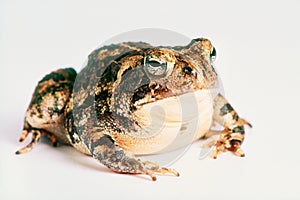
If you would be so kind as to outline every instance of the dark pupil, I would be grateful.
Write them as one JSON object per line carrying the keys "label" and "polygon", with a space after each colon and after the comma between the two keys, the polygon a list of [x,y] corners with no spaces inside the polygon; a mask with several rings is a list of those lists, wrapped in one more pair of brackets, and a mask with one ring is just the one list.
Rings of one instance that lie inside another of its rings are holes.
{"label": "dark pupil", "polygon": [[162,64],[156,61],[150,61],[147,63],[153,67],[158,67],[162,66]]}
{"label": "dark pupil", "polygon": [[210,55],[211,57],[215,57],[216,55],[216,51],[214,47],[213,48],[213,49]]}

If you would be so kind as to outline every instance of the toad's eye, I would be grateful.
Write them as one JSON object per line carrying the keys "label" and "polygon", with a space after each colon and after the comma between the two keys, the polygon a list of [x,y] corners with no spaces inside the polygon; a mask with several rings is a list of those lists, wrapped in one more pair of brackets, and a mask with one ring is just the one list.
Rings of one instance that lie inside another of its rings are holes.
{"label": "toad's eye", "polygon": [[145,68],[150,75],[155,76],[164,76],[167,72],[167,62],[163,60],[157,60],[153,58],[146,57],[144,63]]}
{"label": "toad's eye", "polygon": [[213,47],[210,54],[210,58],[211,62],[214,62],[216,58],[216,49]]}

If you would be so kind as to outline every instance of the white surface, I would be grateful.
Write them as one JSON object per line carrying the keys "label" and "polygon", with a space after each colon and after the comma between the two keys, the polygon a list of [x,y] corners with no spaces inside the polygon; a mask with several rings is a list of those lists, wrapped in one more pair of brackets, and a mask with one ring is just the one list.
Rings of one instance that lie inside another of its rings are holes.
{"label": "white surface", "polygon": [[[300,151],[299,147],[300,133],[298,129],[300,108],[299,81],[300,70],[299,51],[300,53],[299,1],[205,1],[196,3],[190,1],[170,2],[153,0],[148,2],[114,1],[32,1],[1,1],[0,3],[0,86],[1,90],[0,149],[0,199],[115,199],[279,199],[299,199],[300,161]],[[112,173],[92,159],[77,152],[69,147],[53,148],[44,142],[40,144],[30,153],[20,156],[14,155],[14,151],[23,145],[18,143],[18,138],[21,132],[23,116],[36,82],[47,73],[59,67],[73,66],[79,69],[90,51],[113,35],[143,27],[153,27],[170,29],[191,37],[205,36],[212,40],[217,49],[217,67],[223,81],[227,97],[240,114],[253,123],[254,129],[246,135],[246,140],[243,146],[246,153],[246,158],[238,158],[228,154],[221,155],[217,160],[210,159],[198,160],[199,150],[197,144],[193,145],[185,155],[171,166],[181,173],[181,177],[159,177],[156,182],[149,181],[148,177],[123,175]]]}

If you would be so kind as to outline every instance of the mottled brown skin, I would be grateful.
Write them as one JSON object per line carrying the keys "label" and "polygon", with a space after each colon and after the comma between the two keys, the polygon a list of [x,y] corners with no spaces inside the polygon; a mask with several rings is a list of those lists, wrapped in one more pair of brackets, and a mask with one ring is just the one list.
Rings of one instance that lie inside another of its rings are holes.
{"label": "mottled brown skin", "polygon": [[[177,47],[154,47],[146,43],[138,42],[130,42],[105,46],[94,51],[89,56],[87,66],[78,74],[71,68],[58,70],[44,77],[37,86],[26,114],[23,132],[19,141],[24,141],[28,134],[32,132],[32,142],[15,153],[24,153],[32,149],[42,135],[47,135],[56,146],[56,142],[70,144],[83,153],[89,154],[106,166],[116,172],[135,174],[148,174],[153,180],[157,180],[155,174],[172,174],[178,176],[178,172],[172,169],[162,168],[148,160],[144,162],[134,157],[130,151],[136,144],[150,145],[150,141],[135,136],[146,134],[143,125],[135,117],[135,113],[145,105],[157,102],[170,97],[174,97],[200,90],[215,88],[218,83],[218,78],[213,66],[213,61],[215,57],[215,50],[208,39],[199,38],[193,40],[187,46]],[[230,151],[239,156],[245,156],[240,147],[244,139],[244,125],[249,123],[239,117],[235,111],[220,93],[214,99],[214,111],[213,120],[223,126],[225,130],[218,132],[209,132],[203,137],[208,137],[217,134],[221,137],[215,142],[216,149],[213,154],[214,159],[221,152]]]}

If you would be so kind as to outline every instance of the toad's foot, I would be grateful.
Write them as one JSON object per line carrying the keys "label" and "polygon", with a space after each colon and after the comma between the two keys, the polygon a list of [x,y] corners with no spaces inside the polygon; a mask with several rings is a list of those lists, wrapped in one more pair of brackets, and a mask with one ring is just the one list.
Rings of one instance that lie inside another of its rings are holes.
{"label": "toad's foot", "polygon": [[46,135],[51,141],[53,145],[53,146],[57,146],[57,137],[50,133],[43,130],[35,129],[24,129],[20,137],[19,141],[22,142],[27,138],[30,133],[32,134],[32,138],[31,142],[24,147],[15,152],[17,154],[21,154],[26,153],[32,150],[36,145],[39,141],[42,136]]}
{"label": "toad's foot", "polygon": [[229,151],[233,153],[235,155],[240,157],[244,157],[245,155],[242,149],[241,148],[241,144],[243,140],[244,129],[243,125],[247,125],[251,127],[252,127],[250,123],[245,120],[241,119],[239,126],[236,127],[231,130],[232,129],[226,129],[222,131],[219,131],[219,137],[214,143],[215,149],[212,154],[213,159],[214,158],[215,160],[220,153]]}
{"label": "toad's foot", "polygon": [[179,176],[179,173],[175,170],[170,168],[158,167],[160,166],[156,163],[148,161],[144,161],[146,162],[143,162],[146,170],[145,169],[146,174],[150,176],[153,181],[156,181],[156,175],[164,175],[168,174],[170,175]]}

